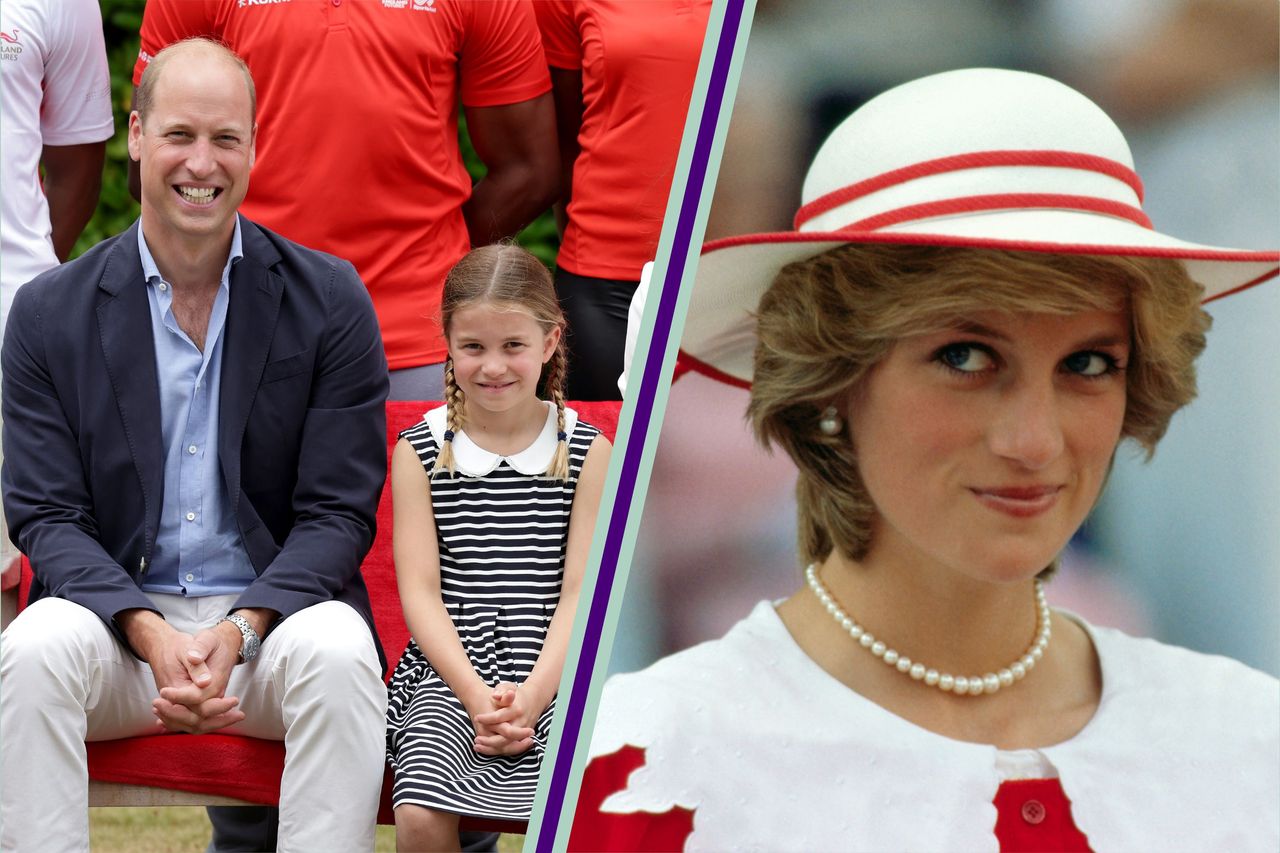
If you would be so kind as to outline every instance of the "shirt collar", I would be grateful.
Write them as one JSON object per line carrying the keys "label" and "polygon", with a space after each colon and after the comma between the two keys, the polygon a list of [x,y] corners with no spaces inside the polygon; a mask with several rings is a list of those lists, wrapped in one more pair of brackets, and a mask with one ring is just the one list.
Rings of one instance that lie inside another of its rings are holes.
{"label": "shirt collar", "polygon": [[[230,269],[233,263],[243,258],[241,227],[238,215],[234,221],[233,235],[228,258],[221,272],[220,286],[229,288],[229,281]],[[146,242],[140,222],[137,230],[138,238],[138,244],[145,281],[150,282],[163,279]]]}
{"label": "shirt collar", "polygon": [[[548,410],[546,420],[541,431],[530,446],[519,452],[506,457],[484,449],[471,440],[463,429],[454,435],[452,443],[456,469],[465,475],[473,477],[482,477],[496,469],[504,458],[512,468],[522,474],[533,476],[545,474],[550,465],[558,444],[556,406],[548,401],[543,401]],[[441,406],[423,415],[437,445],[443,445],[443,437],[447,427],[447,406]],[[572,434],[577,420],[577,414],[573,409],[565,407],[565,434]]]}

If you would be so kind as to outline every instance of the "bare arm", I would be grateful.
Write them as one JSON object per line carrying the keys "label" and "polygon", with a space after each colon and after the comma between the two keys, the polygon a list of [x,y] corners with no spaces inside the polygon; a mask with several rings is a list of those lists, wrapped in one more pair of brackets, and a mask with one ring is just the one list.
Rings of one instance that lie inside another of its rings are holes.
{"label": "bare arm", "polygon": [[96,209],[100,193],[106,141],[62,146],[45,145],[42,150],[41,163],[44,169],[43,184],[49,208],[54,249],[59,261],[66,261],[76,241]]}
{"label": "bare arm", "polygon": [[580,150],[578,136],[581,129],[583,110],[582,85],[582,71],[551,67],[550,71],[555,112],[561,174],[559,195],[555,204],[555,215],[558,230],[562,236],[568,222],[567,208],[572,196],[573,168]]}
{"label": "bare arm", "polygon": [[571,511],[564,572],[560,597],[536,664],[521,688],[531,694],[539,713],[548,706],[558,690],[577,607],[583,577],[590,550],[612,446],[603,435],[597,435],[589,449],[581,470]]}
{"label": "bare arm", "polygon": [[466,653],[441,597],[440,562],[435,521],[431,502],[429,478],[416,452],[407,440],[401,439],[394,448],[392,462],[393,520],[393,549],[398,587],[406,622],[415,641],[433,667],[473,717],[490,708],[490,689],[478,675]]}
{"label": "bare arm", "polygon": [[466,108],[467,129],[474,147],[487,169],[486,175],[473,188],[472,195],[463,208],[471,243],[475,246],[486,245],[514,235],[553,203],[560,186],[559,155],[556,144],[555,113],[551,94],[547,93],[529,100],[503,106]]}

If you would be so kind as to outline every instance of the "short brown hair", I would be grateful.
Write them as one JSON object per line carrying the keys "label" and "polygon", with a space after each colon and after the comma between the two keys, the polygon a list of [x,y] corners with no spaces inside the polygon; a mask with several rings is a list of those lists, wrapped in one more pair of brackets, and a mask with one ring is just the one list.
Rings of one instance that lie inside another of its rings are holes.
{"label": "short brown hair", "polygon": [[[567,373],[567,353],[564,332],[566,321],[555,292],[552,276],[546,266],[528,251],[516,245],[503,243],[473,249],[454,265],[446,277],[441,304],[441,325],[447,338],[455,312],[474,305],[494,304],[529,314],[545,334],[559,327],[561,336],[556,349],[542,370],[541,385],[557,409],[558,445],[547,472],[550,477],[566,481],[569,476],[567,440],[565,433],[565,404],[563,387]],[[451,435],[462,429],[465,421],[465,395],[456,383],[451,356],[446,362],[444,375],[447,410],[447,433],[431,474],[454,473]]]}
{"label": "short brown hair", "polygon": [[144,121],[154,102],[154,91],[163,72],[164,65],[176,54],[190,47],[201,46],[209,48],[221,54],[239,68],[245,79],[250,102],[250,112],[251,126],[256,123],[256,88],[250,71],[244,60],[224,43],[205,37],[194,37],[175,42],[167,46],[151,57],[140,78],[134,100],[134,109],[138,114],[140,120]]}
{"label": "short brown hair", "polygon": [[835,547],[851,559],[862,559],[869,547],[875,508],[859,474],[854,448],[846,435],[827,436],[817,428],[822,408],[847,398],[900,338],[942,329],[976,310],[1069,314],[1089,310],[1128,310],[1133,345],[1126,370],[1126,406],[1122,435],[1139,443],[1150,457],[1174,413],[1196,396],[1195,360],[1204,347],[1210,319],[1200,306],[1203,288],[1190,279],[1180,261],[1157,258],[1055,254],[948,247],[850,244],[784,267],[760,301],[757,320],[758,341],[749,414],[757,437],[765,446],[781,446],[798,466],[799,550],[805,563],[825,559]]}

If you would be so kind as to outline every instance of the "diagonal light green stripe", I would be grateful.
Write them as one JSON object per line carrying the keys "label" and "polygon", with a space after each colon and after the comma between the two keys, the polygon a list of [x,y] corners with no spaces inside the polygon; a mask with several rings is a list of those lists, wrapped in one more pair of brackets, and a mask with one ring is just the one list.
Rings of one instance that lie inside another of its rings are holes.
{"label": "diagonal light green stripe", "polygon": [[[728,0],[717,0],[713,4],[685,126],[651,281],[664,283],[670,263],[684,263],[671,331],[663,352],[662,371],[655,393],[632,501],[619,554],[619,561],[583,716],[583,723],[553,849],[559,853],[566,849],[592,731],[630,571],[631,560],[669,392],[672,373],[688,307],[689,295],[707,220],[715,180],[718,173],[729,119],[738,84],[756,0],[745,0],[708,161],[704,184],[700,191],[689,251],[685,258],[671,258],[677,222],[693,158],[696,135],[707,99],[712,67]],[[635,428],[636,394],[629,394],[623,407],[588,566],[598,571],[628,441]],[[534,853],[544,815],[553,761],[550,754],[544,762],[525,845],[525,853]],[[647,362],[658,310],[659,292],[650,291],[632,364],[638,371]],[[589,570],[584,580],[570,648],[581,649],[589,607],[595,589],[596,571]],[[574,668],[567,660],[558,696],[571,695]],[[551,744],[559,743],[563,722],[558,715],[553,725]],[[630,377],[629,388],[639,388],[638,375]]]}

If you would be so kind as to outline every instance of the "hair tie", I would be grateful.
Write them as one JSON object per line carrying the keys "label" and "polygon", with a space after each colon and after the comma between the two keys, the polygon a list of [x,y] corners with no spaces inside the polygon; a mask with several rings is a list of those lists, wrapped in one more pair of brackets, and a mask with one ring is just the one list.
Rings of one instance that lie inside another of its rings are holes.
{"label": "hair tie", "polygon": [[446,430],[443,437],[444,442],[451,442],[454,438],[454,432],[451,430]]}
{"label": "hair tie", "polygon": [[563,442],[567,441],[567,434],[563,431],[559,431],[557,435],[559,442]]}

